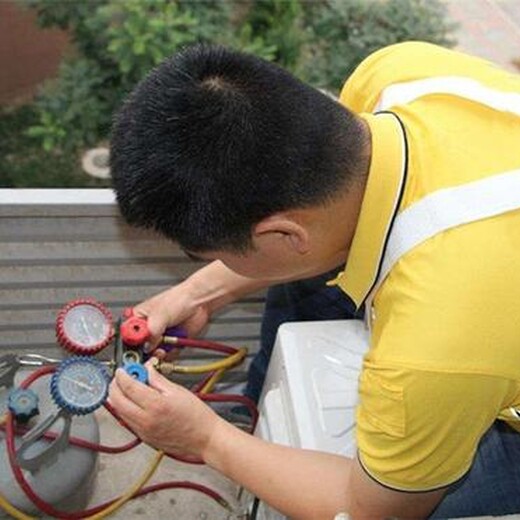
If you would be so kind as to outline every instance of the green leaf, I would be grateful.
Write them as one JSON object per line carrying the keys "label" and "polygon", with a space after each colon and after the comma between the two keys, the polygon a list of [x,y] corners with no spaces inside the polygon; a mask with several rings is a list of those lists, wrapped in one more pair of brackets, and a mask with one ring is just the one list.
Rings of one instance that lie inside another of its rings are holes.
{"label": "green leaf", "polygon": [[26,130],[26,134],[30,137],[41,137],[47,133],[47,129],[45,127],[41,126],[31,126]]}
{"label": "green leaf", "polygon": [[146,49],[145,40],[143,39],[138,39],[133,43],[132,47],[133,53],[136,55],[142,55],[144,54]]}

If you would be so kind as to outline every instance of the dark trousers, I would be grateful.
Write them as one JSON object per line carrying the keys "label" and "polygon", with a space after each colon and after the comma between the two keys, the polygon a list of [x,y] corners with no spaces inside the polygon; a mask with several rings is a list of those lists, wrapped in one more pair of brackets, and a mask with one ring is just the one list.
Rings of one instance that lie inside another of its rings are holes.
{"label": "dark trousers", "polygon": [[363,318],[363,310],[356,311],[354,303],[338,288],[325,286],[327,281],[333,279],[340,270],[339,268],[328,273],[309,279],[271,287],[267,293],[264,314],[261,329],[261,345],[259,351],[253,360],[249,370],[245,394],[257,403],[262,389],[278,328],[284,322]]}

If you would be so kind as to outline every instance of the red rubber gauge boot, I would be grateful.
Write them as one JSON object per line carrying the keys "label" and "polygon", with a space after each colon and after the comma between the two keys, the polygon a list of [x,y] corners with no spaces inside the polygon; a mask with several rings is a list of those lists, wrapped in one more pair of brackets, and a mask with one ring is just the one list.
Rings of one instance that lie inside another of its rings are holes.
{"label": "red rubber gauge boot", "polygon": [[59,312],[56,324],[56,333],[57,339],[61,346],[72,353],[80,355],[93,355],[109,345],[114,335],[114,328],[111,314],[105,306],[92,299],[79,299],[70,302]]}

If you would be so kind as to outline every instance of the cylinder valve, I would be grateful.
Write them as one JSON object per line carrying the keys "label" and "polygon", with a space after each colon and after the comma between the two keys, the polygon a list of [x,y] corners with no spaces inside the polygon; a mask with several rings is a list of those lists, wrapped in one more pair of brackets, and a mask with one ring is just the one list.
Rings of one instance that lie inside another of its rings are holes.
{"label": "cylinder valve", "polygon": [[29,389],[17,388],[9,392],[8,403],[8,408],[14,416],[17,422],[26,423],[33,417],[39,414],[39,399],[37,394],[33,391]]}

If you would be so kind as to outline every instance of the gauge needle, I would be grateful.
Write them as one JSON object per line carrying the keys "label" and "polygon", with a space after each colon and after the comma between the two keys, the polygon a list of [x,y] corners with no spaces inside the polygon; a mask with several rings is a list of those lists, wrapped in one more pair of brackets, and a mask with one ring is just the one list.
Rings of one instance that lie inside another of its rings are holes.
{"label": "gauge needle", "polygon": [[88,338],[90,339],[90,333],[87,322],[83,316],[80,317],[80,318],[82,326]]}
{"label": "gauge needle", "polygon": [[61,376],[66,380],[76,384],[76,385],[81,387],[91,392],[95,391],[94,390],[94,388],[88,385],[87,384],[72,378],[65,375]]}

